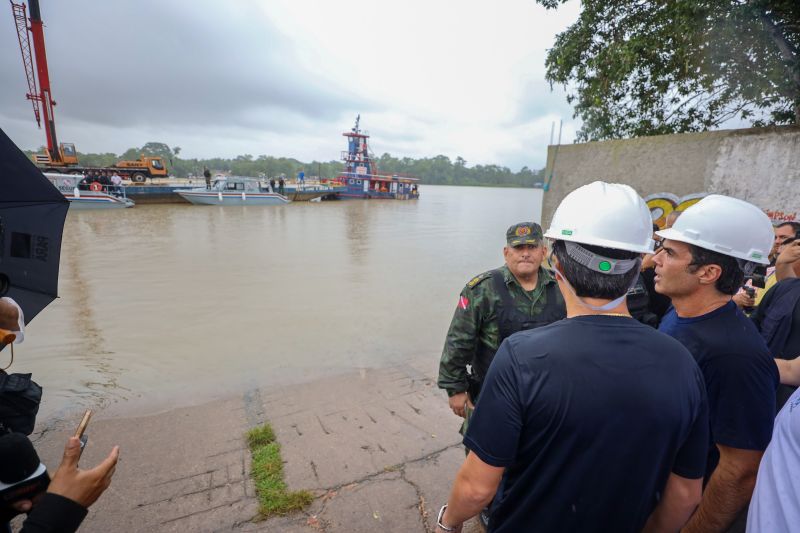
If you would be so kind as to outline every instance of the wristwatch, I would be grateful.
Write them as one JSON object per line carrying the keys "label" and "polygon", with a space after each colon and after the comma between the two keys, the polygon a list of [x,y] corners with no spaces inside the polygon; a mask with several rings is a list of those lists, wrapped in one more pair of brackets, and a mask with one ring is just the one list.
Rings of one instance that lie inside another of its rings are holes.
{"label": "wristwatch", "polygon": [[453,533],[459,530],[459,526],[447,526],[443,524],[442,519],[446,509],[447,509],[447,503],[440,508],[437,519],[437,527],[444,531],[448,533]]}

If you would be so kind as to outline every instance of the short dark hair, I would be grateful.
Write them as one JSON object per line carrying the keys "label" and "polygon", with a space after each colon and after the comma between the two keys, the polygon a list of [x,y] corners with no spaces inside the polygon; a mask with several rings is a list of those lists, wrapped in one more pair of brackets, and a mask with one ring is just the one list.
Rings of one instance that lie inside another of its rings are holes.
{"label": "short dark hair", "polygon": [[734,295],[742,287],[744,280],[744,274],[736,258],[689,244],[689,247],[692,259],[689,265],[690,272],[696,271],[698,267],[713,264],[720,266],[722,271],[715,284],[715,288],[720,292],[727,295]]}
{"label": "short dark hair", "polygon": [[[634,268],[623,274],[616,274],[612,275],[596,272],[581,264],[567,254],[565,242],[559,240],[554,243],[553,251],[560,263],[561,272],[575,291],[576,295],[580,297],[611,299],[617,298],[625,294],[634,280],[639,274],[639,268]],[[613,259],[634,259],[640,256],[640,253],[584,244],[580,244],[580,246],[596,254]]]}
{"label": "short dark hair", "polygon": [[800,230],[800,222],[790,221],[784,221],[780,223],[778,223],[775,227],[775,228],[779,228],[787,226],[791,226],[795,233],[799,232]]}

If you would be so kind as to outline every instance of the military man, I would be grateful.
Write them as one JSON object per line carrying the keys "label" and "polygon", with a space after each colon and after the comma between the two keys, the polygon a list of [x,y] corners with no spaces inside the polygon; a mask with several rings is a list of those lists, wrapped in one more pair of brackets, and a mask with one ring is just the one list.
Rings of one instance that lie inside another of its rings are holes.
{"label": "military man", "polygon": [[[531,222],[523,222],[511,226],[506,233],[507,243],[503,250],[506,265],[474,277],[462,291],[447,336],[440,364],[438,386],[448,392],[450,407],[457,416],[467,419],[477,399],[481,383],[500,344],[507,337],[519,331],[535,328],[560,320],[566,316],[564,300],[553,277],[542,265],[545,254],[541,225]],[[462,431],[466,430],[466,419]]]}

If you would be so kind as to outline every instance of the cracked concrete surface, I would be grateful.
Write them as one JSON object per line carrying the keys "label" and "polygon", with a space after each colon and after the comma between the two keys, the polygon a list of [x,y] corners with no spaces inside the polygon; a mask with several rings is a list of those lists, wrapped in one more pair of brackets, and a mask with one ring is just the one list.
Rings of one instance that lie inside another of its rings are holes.
{"label": "cracked concrete surface", "polygon": [[[376,370],[365,370],[280,389],[250,390],[241,396],[194,407],[177,409],[151,416],[123,419],[104,419],[99,412],[92,423],[90,441],[81,464],[94,466],[115,443],[121,446],[121,460],[111,487],[91,510],[80,531],[135,531],[162,532],[180,531],[371,532],[376,530],[426,533],[434,531],[437,510],[446,501],[454,476],[464,457],[457,430],[460,423],[448,409],[446,400],[431,379],[410,365]],[[247,429],[269,421],[281,445],[286,482],[291,490],[309,489],[316,497],[305,511],[254,523],[258,507],[249,473],[250,459],[244,438]],[[37,438],[37,447],[44,462],[53,468],[57,465],[71,427],[48,426]],[[467,533],[480,531],[472,521],[464,528]]]}

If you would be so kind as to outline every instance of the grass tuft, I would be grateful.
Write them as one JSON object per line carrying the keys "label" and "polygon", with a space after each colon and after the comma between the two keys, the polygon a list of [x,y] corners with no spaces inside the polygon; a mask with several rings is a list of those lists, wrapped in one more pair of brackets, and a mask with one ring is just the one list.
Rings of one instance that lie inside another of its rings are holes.
{"label": "grass tuft", "polygon": [[294,511],[303,509],[313,501],[313,495],[308,491],[288,492],[283,477],[283,463],[280,453],[280,446],[277,442],[273,430],[267,423],[260,427],[252,429],[246,434],[252,457],[252,473],[259,501],[259,515],[258,519],[262,520],[277,515],[284,515]]}
{"label": "grass tuft", "polygon": [[274,432],[269,424],[264,424],[263,426],[254,428],[248,431],[247,436],[248,443],[251,451],[254,451],[254,448],[264,446],[273,442],[276,440]]}

